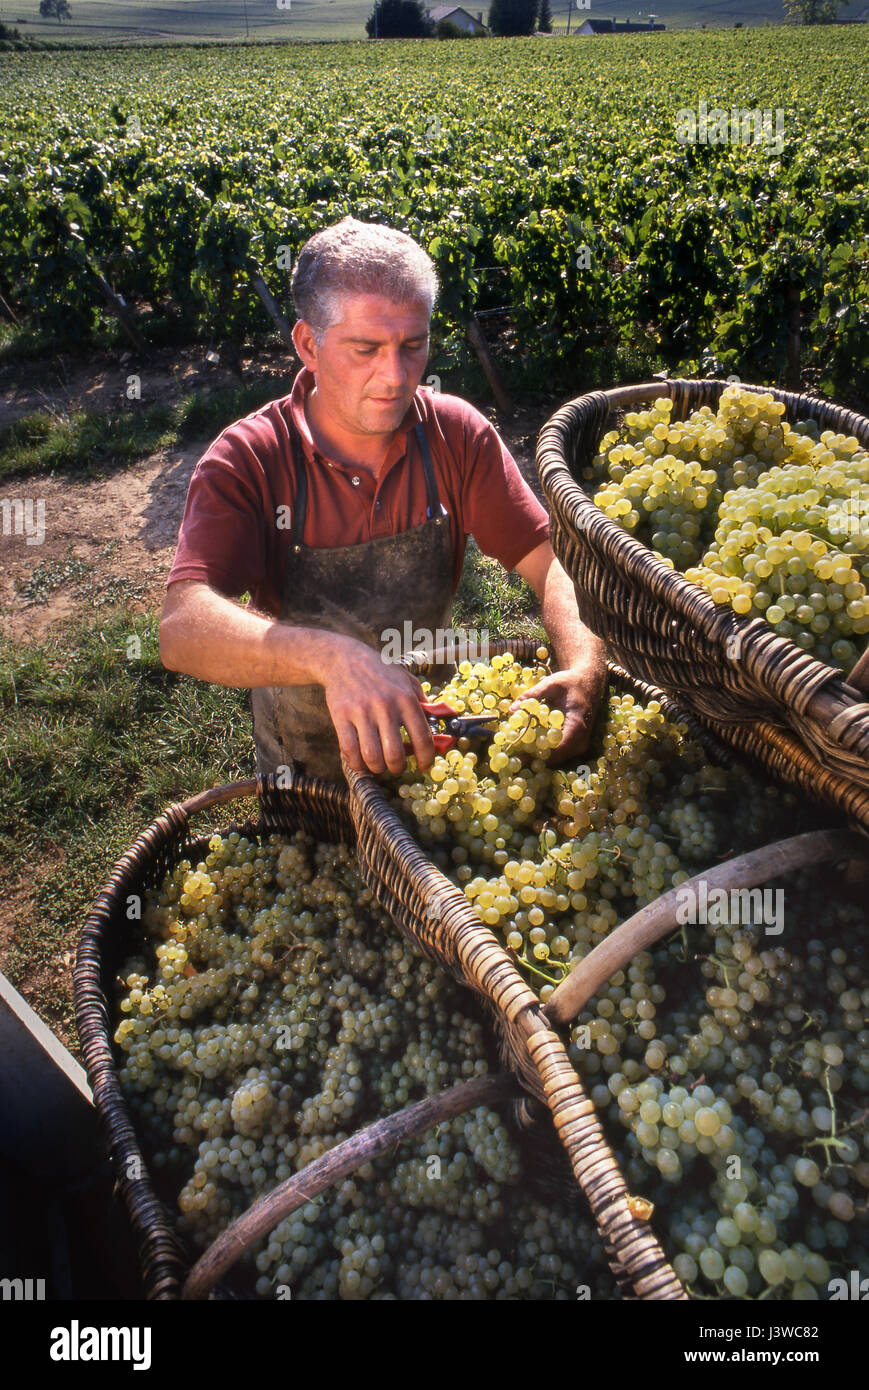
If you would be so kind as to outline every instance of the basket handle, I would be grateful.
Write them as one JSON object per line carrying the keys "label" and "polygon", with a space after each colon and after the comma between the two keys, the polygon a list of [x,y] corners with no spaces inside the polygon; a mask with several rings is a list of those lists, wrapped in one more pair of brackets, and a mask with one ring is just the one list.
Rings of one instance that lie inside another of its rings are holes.
{"label": "basket handle", "polygon": [[375,1122],[328,1151],[268,1193],[255,1200],[243,1215],[221,1232],[192,1267],[183,1286],[182,1300],[205,1299],[221,1277],[263,1236],[272,1231],[286,1217],[359,1168],[407,1140],[447,1120],[484,1105],[494,1107],[524,1095],[511,1075],[493,1074],[460,1083],[450,1089],[424,1099]]}
{"label": "basket handle", "polygon": [[858,699],[869,698],[869,645],[847,676],[846,687],[856,695]]}
{"label": "basket handle", "polygon": [[197,794],[180,804],[183,811],[189,817],[212,806],[245,796],[257,795],[261,800],[264,790],[262,777],[233,782],[214,787]]}
{"label": "basket handle", "polygon": [[636,955],[673,931],[679,924],[677,913],[684,899],[680,896],[705,884],[707,891],[718,889],[734,890],[749,889],[772,878],[824,861],[858,857],[869,853],[869,839],[862,834],[851,831],[826,830],[798,835],[737,857],[694,876],[649,904],[624,922],[586,956],[555,990],[543,1008],[543,1013],[554,1023],[566,1024],[572,1021],[592,996],[619,970],[626,968]]}

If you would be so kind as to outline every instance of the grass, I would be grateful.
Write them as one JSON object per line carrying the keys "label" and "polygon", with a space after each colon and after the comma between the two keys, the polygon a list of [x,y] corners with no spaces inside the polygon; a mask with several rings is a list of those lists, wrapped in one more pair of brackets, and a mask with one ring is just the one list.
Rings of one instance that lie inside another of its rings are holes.
{"label": "grass", "polygon": [[164,448],[171,448],[189,440],[215,436],[228,424],[292,389],[289,376],[284,382],[272,380],[213,391],[188,393],[173,405],[146,405],[134,403],[113,411],[82,411],[65,414],[37,410],[0,429],[0,478],[22,477],[55,472],[97,478]]}
{"label": "grass", "polygon": [[[83,919],[114,864],[142,828],[171,803],[217,783],[252,774],[254,764],[245,692],[214,686],[166,672],[159,659],[157,614],[131,616],[118,608],[104,619],[80,619],[39,645],[22,648],[0,638],[0,701],[4,729],[0,767],[0,850],[6,876],[29,884],[31,910],[22,912],[3,968],[15,986],[26,989],[36,1011],[69,1038],[72,1020],[69,971],[60,986],[52,977],[64,952],[73,951]],[[46,981],[34,996],[27,981]]]}
{"label": "grass", "polygon": [[52,842],[69,847],[71,838],[113,816],[121,806],[134,806],[140,824],[171,801],[217,782],[252,773],[253,759],[245,694],[165,671],[159,658],[158,614],[131,615],[117,609],[100,620],[80,619],[39,645],[18,648],[7,639],[0,639],[0,699],[4,728],[2,759],[3,795],[0,805],[0,851],[6,855],[40,853]]}
{"label": "grass", "polygon": [[469,539],[462,579],[453,606],[453,628],[480,633],[485,630],[490,638],[507,637],[527,637],[546,642],[546,635],[539,616],[539,603],[531,587],[514,572],[506,572],[497,561],[481,554],[473,539]]}

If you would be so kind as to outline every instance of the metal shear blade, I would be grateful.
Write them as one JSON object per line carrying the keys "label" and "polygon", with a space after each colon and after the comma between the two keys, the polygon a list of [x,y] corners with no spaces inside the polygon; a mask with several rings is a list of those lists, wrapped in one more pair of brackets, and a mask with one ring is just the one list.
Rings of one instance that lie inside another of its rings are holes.
{"label": "metal shear blade", "polygon": [[[459,738],[476,739],[483,739],[492,732],[491,725],[497,721],[497,714],[493,712],[487,714],[461,715],[453,708],[444,702],[421,702],[421,709],[426,716],[432,730],[433,740],[436,751],[445,752],[455,747]],[[442,724],[446,732],[441,732],[438,726]]]}

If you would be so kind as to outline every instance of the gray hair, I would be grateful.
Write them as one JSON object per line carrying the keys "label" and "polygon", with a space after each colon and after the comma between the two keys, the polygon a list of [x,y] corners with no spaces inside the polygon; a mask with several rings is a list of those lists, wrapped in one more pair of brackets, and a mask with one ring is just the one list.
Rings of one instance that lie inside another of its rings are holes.
{"label": "gray hair", "polygon": [[421,246],[408,235],[385,225],[364,223],[349,216],[339,222],[316,233],[305,243],[297,259],[291,281],[291,290],[298,317],[310,324],[319,345],[329,327],[342,319],[341,297],[354,294],[379,294],[399,304],[419,299],[426,303],[430,315],[438,292],[439,282],[433,261]]}

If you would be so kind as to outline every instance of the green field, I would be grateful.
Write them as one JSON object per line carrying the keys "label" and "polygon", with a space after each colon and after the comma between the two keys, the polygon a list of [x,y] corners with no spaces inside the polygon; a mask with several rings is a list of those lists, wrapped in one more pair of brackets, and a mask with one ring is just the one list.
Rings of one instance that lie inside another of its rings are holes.
{"label": "green field", "polygon": [[[373,8],[372,0],[291,0],[279,9],[277,0],[248,0],[245,10],[244,0],[167,0],[163,3],[108,3],[104,0],[71,0],[71,19],[61,24],[40,19],[38,0],[12,0],[1,15],[5,22],[26,21],[21,32],[33,37],[99,42],[116,41],[243,39],[341,40],[364,37],[364,25]],[[782,23],[785,17],[780,0],[704,0],[691,7],[682,0],[662,0],[655,6],[616,0],[611,4],[571,10],[571,30],[589,16],[635,20],[652,12],[669,28],[732,27],[736,22],[748,26]],[[553,0],[552,9],[555,30],[567,29],[568,0]],[[488,15],[488,0],[465,6],[472,15]]]}
{"label": "green field", "polygon": [[[436,261],[444,286],[435,328],[435,371],[459,387],[473,370],[464,330],[473,311],[510,310],[491,325],[515,389],[525,391],[658,369],[812,385],[855,405],[865,400],[869,350],[867,111],[857,75],[868,67],[869,32],[855,27],[602,37],[591,44],[556,38],[473,42],[106,51],[2,56],[0,226],[0,290],[26,328],[56,341],[95,341],[114,329],[93,274],[98,269],[136,314],[145,340],[240,344],[272,331],[247,277],[253,259],[279,300],[287,303],[287,264],[309,234],[346,213],[391,222],[421,239]],[[678,123],[703,103],[722,109],[724,137],[686,142]],[[768,134],[739,124],[751,110],[768,113]]]}

